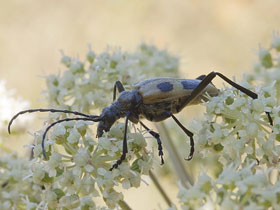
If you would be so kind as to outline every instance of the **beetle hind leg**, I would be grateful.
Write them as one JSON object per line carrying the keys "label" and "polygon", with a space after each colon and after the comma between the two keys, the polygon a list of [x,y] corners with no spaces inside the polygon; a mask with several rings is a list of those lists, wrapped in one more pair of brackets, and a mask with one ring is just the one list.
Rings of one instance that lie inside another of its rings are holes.
{"label": "beetle hind leg", "polygon": [[157,140],[158,148],[158,152],[160,153],[158,153],[161,159],[161,165],[163,165],[164,164],[163,153],[162,143],[160,137],[159,133],[157,133],[148,128],[147,126],[140,121],[140,123],[153,137]]}
{"label": "beetle hind leg", "polygon": [[189,160],[188,161],[192,159],[193,158],[194,150],[194,141],[193,136],[194,134],[182,125],[177,118],[173,115],[171,115],[171,116],[177,124],[185,133],[186,134],[189,136],[190,140],[190,146],[191,144],[190,152],[188,158],[185,158],[185,160]]}
{"label": "beetle hind leg", "polygon": [[[191,94],[182,105],[182,107],[185,107],[187,105],[201,93],[208,84],[210,84],[213,79],[217,76],[219,77],[229,84],[235,88],[239,90],[250,97],[254,99],[258,99],[258,95],[250,90],[236,83],[228,78],[222,74],[218,72],[212,72],[207,75],[208,76],[202,77],[198,77],[202,80],[197,87],[193,90]],[[269,112],[266,112],[270,125],[273,125],[273,121],[271,117]]]}

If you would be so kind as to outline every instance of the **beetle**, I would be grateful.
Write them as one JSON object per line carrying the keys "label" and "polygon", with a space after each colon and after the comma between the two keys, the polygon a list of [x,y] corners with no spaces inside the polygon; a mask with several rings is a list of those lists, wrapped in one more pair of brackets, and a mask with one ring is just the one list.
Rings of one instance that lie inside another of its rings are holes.
{"label": "beetle", "polygon": [[[159,122],[171,117],[190,139],[190,144],[191,146],[189,155],[186,160],[191,160],[194,153],[194,146],[193,133],[183,126],[174,115],[179,112],[188,105],[200,104],[202,100],[206,101],[205,93],[212,97],[217,96],[220,90],[213,85],[212,81],[217,75],[229,84],[254,99],[258,98],[257,94],[242,86],[234,82],[219,72],[212,72],[207,75],[202,75],[195,79],[180,79],[161,77],[146,80],[136,83],[131,91],[126,91],[120,81],[116,81],[113,92],[113,100],[112,104],[102,110],[101,115],[89,115],[82,113],[68,110],[50,109],[31,109],[22,111],[16,114],[10,121],[8,127],[8,131],[10,134],[10,129],[13,122],[18,116],[25,113],[40,112],[56,112],[69,113],[82,117],[67,118],[56,121],[50,124],[46,129],[43,135],[42,144],[42,149],[43,155],[46,159],[46,155],[44,145],[44,140],[49,129],[59,123],[66,121],[79,120],[99,122],[97,128],[97,137],[101,137],[103,133],[109,131],[113,124],[120,118],[125,118],[125,124],[123,142],[123,149],[121,157],[117,161],[111,168],[110,171],[118,167],[126,157],[128,151],[127,144],[127,131],[128,121],[135,123],[139,123],[157,140],[158,148],[158,153],[161,159],[161,164],[164,164],[163,155],[163,149],[159,134],[149,129],[139,118],[145,118],[150,121]],[[266,112],[270,125],[274,125],[269,112]],[[116,101],[116,95],[118,89],[119,95]]]}

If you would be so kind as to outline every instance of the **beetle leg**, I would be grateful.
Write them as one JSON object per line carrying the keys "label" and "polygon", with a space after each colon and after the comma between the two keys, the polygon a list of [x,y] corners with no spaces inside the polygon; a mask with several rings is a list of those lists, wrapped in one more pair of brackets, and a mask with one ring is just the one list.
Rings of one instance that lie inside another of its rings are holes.
{"label": "beetle leg", "polygon": [[157,133],[148,128],[147,126],[140,121],[140,123],[153,137],[157,140],[159,155],[161,158],[161,165],[165,164],[164,163],[163,154],[162,142],[161,142],[159,133]]}
{"label": "beetle leg", "polygon": [[202,75],[198,77],[197,76],[196,80],[203,80],[206,76],[207,75]]}
{"label": "beetle leg", "polygon": [[122,154],[119,160],[117,160],[117,161],[110,169],[111,172],[115,167],[115,169],[118,168],[118,167],[126,157],[126,153],[128,152],[127,145],[127,130],[128,122],[130,113],[129,111],[126,115],[125,124],[124,136],[123,141],[123,149]]}
{"label": "beetle leg", "polygon": [[121,82],[120,81],[116,81],[114,86],[113,95],[113,101],[115,101],[116,97],[116,90],[118,89],[119,94],[120,93],[124,91],[125,90]]}
{"label": "beetle leg", "polygon": [[[257,99],[258,97],[259,96],[255,93],[246,88],[234,82],[222,74],[218,72],[211,72],[206,76],[192,92],[191,94],[184,103],[184,104],[182,107],[186,106],[188,104],[199,95],[201,94],[201,93],[208,84],[210,84],[213,79],[217,76],[218,76],[231,85],[242,92],[254,99]],[[269,112],[266,112],[267,115],[269,120],[270,125],[273,125],[273,122]]]}
{"label": "beetle leg", "polygon": [[183,126],[179,121],[174,115],[171,115],[171,116],[180,128],[188,135],[190,139],[190,143],[191,147],[190,149],[190,153],[187,159],[185,160],[191,160],[193,156],[194,152],[194,146],[193,133]]}

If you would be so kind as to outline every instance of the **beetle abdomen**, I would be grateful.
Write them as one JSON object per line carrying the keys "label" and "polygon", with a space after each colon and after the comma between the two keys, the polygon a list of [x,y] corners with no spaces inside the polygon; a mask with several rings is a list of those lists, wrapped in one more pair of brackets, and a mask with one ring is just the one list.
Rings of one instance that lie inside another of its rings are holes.
{"label": "beetle abdomen", "polygon": [[[180,104],[179,98],[183,98],[189,96],[193,90],[197,87],[201,80],[182,79],[170,78],[153,78],[155,79],[150,79],[134,84],[134,88],[138,90],[139,94],[142,96],[144,104],[151,104],[169,101],[171,103]],[[218,96],[218,90],[213,84],[209,84],[201,94],[189,104],[196,104],[201,103],[201,99],[204,99],[203,95],[206,91],[211,96]]]}
{"label": "beetle abdomen", "polygon": [[151,104],[141,104],[139,107],[139,114],[147,119],[151,121],[158,122],[166,119],[170,117],[171,115],[169,114],[175,114],[179,112],[177,109],[181,107],[180,104],[183,100],[183,98],[178,98],[178,99],[171,101],[164,101]]}

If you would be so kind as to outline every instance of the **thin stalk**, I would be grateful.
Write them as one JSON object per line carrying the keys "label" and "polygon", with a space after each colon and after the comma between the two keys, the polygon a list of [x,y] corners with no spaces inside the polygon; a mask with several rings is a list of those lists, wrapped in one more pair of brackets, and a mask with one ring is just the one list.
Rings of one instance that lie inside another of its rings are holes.
{"label": "thin stalk", "polygon": [[193,178],[192,177],[186,170],[182,162],[183,158],[180,158],[172,140],[166,127],[164,123],[162,122],[156,124],[156,128],[157,128],[160,134],[161,139],[163,142],[164,148],[166,148],[169,154],[169,156],[172,162],[172,166],[173,166],[175,170],[174,170],[177,174],[182,184],[185,188],[189,188],[190,186],[194,184]]}
{"label": "thin stalk", "polygon": [[[119,200],[118,203],[120,207],[124,210],[132,210],[131,206],[130,208],[129,205],[123,200]],[[99,188],[99,189],[102,194],[103,190],[100,186]],[[105,198],[103,196],[103,198],[105,202]]]}
{"label": "thin stalk", "polygon": [[152,171],[149,171],[149,175],[152,180],[154,183],[156,187],[162,196],[165,201],[170,208],[172,205],[172,203],[170,199],[166,193],[163,189],[155,176]]}
{"label": "thin stalk", "polygon": [[[150,169],[149,174],[149,175],[151,179],[162,196],[163,198],[166,202],[169,207],[173,206],[172,205],[172,203],[166,192],[164,190],[162,186],[161,186],[153,172]],[[138,156],[137,156],[138,158],[140,157]]]}
{"label": "thin stalk", "polygon": [[131,206],[130,208],[129,206],[125,201],[121,200],[119,201],[118,202],[119,206],[124,210],[132,210]]}

